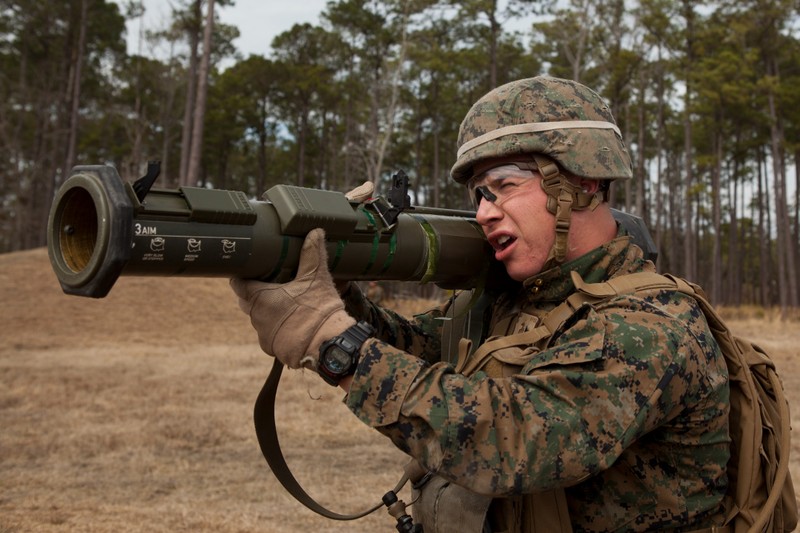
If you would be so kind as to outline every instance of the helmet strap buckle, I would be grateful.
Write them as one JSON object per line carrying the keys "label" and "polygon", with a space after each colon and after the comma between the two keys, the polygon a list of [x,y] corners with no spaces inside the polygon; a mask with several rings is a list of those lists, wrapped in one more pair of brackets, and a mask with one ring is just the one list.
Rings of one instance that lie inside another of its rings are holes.
{"label": "helmet strap buckle", "polygon": [[541,185],[547,196],[546,208],[556,218],[556,237],[548,257],[546,265],[563,263],[566,257],[568,236],[571,222],[571,214],[573,210],[593,210],[601,203],[604,191],[598,191],[592,194],[582,191],[581,187],[568,179],[561,173],[556,163],[547,157],[536,154],[533,158],[542,177]]}

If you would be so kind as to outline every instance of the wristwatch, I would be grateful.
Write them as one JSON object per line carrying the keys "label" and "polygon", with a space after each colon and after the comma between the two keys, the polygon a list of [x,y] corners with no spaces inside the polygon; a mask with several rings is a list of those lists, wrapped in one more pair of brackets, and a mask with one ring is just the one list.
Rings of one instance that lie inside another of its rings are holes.
{"label": "wristwatch", "polygon": [[358,363],[360,348],[369,337],[373,336],[376,330],[367,322],[361,321],[347,329],[343,333],[324,342],[320,348],[320,355],[318,367],[318,372],[323,379],[332,386],[337,386],[344,377],[354,374]]}

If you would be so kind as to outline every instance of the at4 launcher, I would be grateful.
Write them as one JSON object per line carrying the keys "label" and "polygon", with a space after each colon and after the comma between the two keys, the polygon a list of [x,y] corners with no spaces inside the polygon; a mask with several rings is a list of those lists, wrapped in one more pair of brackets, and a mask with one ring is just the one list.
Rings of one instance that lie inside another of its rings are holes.
{"label": "at4 launcher", "polygon": [[50,211],[47,236],[50,262],[65,293],[98,298],[106,296],[119,276],[175,276],[238,277],[281,282],[293,278],[304,236],[316,226],[325,229],[330,269],[335,280],[387,280],[432,282],[448,288],[475,287],[489,268],[489,247],[472,212],[409,206],[406,175],[398,173],[387,199],[380,197],[358,203],[349,201],[343,193],[279,184],[266,191],[262,200],[250,200],[244,192],[187,187],[161,189],[153,187],[159,172],[158,163],[150,163],[147,175],[133,183],[124,182],[111,166],[76,166],[56,195]]}
{"label": "at4 launcher", "polygon": [[[249,199],[244,192],[190,187],[163,189],[153,187],[159,173],[159,163],[151,163],[145,176],[133,183],[124,182],[112,166],[76,166],[59,190],[50,210],[47,237],[50,262],[65,293],[98,298],[106,296],[120,276],[165,276],[236,277],[282,282],[294,277],[304,236],[315,227],[325,229],[330,270],[335,280],[381,280],[431,282],[448,289],[483,287],[487,281],[505,278],[503,267],[493,260],[493,253],[472,212],[411,206],[407,192],[409,179],[399,171],[386,198],[378,197],[362,202],[351,202],[340,192],[278,184],[265,192],[262,200]],[[614,216],[634,234],[634,239],[651,255],[656,251],[641,219],[616,211]]]}

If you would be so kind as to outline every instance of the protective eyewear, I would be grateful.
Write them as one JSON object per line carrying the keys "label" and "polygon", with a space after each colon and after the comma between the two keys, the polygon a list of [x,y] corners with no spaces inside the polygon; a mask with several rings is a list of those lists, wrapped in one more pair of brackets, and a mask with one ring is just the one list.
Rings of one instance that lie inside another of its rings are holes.
{"label": "protective eyewear", "polygon": [[505,164],[491,169],[470,179],[467,183],[468,193],[474,209],[478,209],[484,199],[496,205],[500,205],[509,198],[525,190],[535,181],[531,178],[539,177],[538,173],[532,170],[521,168],[515,164]]}

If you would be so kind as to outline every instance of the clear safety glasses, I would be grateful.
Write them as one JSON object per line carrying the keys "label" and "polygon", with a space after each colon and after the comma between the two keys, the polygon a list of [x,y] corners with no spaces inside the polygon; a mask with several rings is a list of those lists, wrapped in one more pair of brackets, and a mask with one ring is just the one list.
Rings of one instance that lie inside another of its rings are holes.
{"label": "clear safety glasses", "polygon": [[484,199],[497,205],[501,204],[509,198],[524,191],[537,182],[534,178],[539,177],[538,173],[530,170],[524,170],[512,164],[506,164],[501,166],[495,167],[472,178],[466,184],[473,207],[477,210]]}

